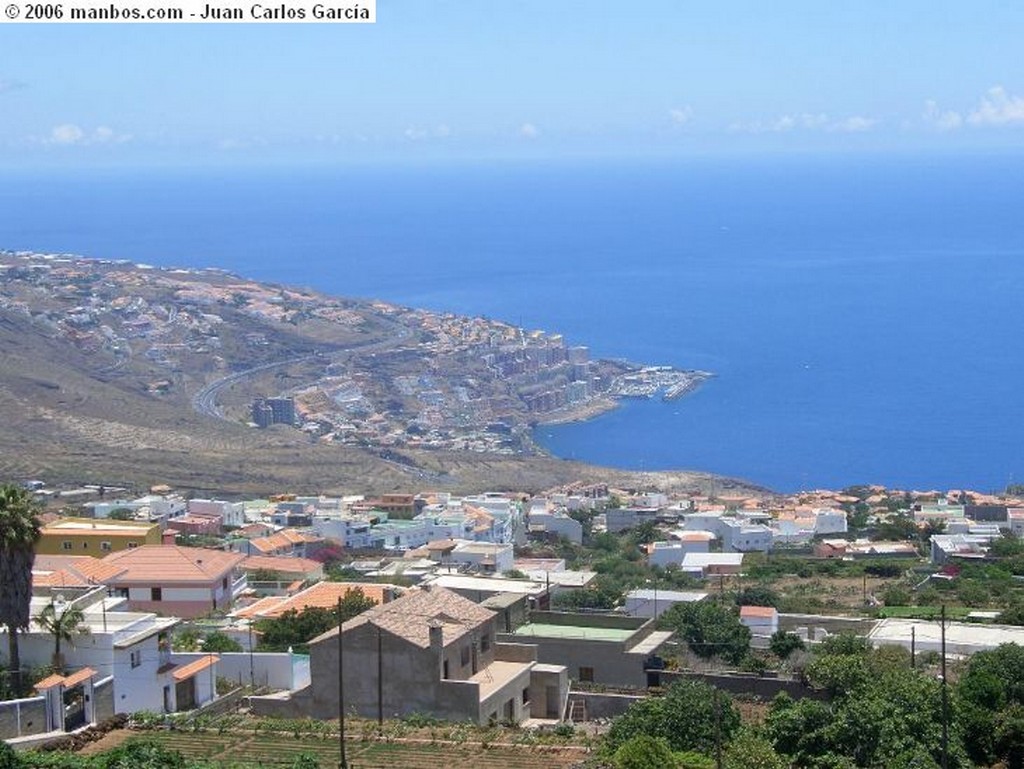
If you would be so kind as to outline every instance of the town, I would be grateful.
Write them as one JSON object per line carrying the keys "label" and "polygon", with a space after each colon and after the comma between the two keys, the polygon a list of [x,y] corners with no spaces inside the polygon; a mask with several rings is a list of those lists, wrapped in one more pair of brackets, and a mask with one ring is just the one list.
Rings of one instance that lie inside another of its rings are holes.
{"label": "town", "polygon": [[[930,687],[931,697],[952,680],[959,707],[967,707],[977,675],[973,660],[1010,665],[1024,653],[1024,543],[1024,487],[993,495],[966,490],[920,491],[861,486],[788,495],[680,494],[579,483],[542,492],[493,492],[463,495],[425,490],[377,495],[307,496],[285,492],[255,499],[199,498],[160,485],[138,495],[112,484],[61,488],[26,480],[4,488],[0,508],[7,516],[17,500],[29,501],[40,526],[31,571],[30,621],[17,636],[20,664],[3,659],[0,737],[22,750],[92,728],[122,713],[157,730],[203,716],[335,723],[346,712],[357,723],[464,723],[480,729],[512,728],[552,737],[552,767],[588,760],[616,762],[647,702],[700,697],[726,692],[769,729],[753,737],[737,713],[728,750],[765,749],[787,755],[785,765],[813,766],[817,756],[842,747],[797,745],[798,718],[850,718],[850,698],[878,696],[871,681]],[[925,737],[907,748],[938,760],[951,754],[999,757],[1004,745],[956,728],[952,748]],[[724,736],[649,735],[710,756],[722,751]],[[890,753],[874,753],[856,766],[893,765]]]}
{"label": "town", "polygon": [[0,251],[0,309],[26,321],[35,332],[71,345],[87,362],[95,376],[130,389],[133,393],[212,417],[260,428],[282,425],[305,432],[316,442],[394,452],[423,449],[514,455],[539,453],[530,430],[536,424],[584,419],[614,408],[620,397],[675,398],[690,393],[711,377],[711,372],[592,359],[588,347],[568,344],[560,334],[524,330],[506,322],[412,309],[380,301],[338,299],[303,290],[258,283],[214,269],[168,269],[61,254]]}

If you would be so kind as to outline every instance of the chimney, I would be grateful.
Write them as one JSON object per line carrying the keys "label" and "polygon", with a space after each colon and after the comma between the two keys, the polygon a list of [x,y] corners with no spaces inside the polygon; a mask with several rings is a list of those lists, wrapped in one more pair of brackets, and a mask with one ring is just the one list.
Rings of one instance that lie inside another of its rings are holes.
{"label": "chimney", "polygon": [[430,647],[431,651],[437,662],[439,677],[445,679],[444,662],[443,627],[442,623],[436,620],[430,620],[428,624]]}
{"label": "chimney", "polygon": [[161,536],[162,538],[162,544],[167,545],[174,545],[176,540],[176,536],[178,533],[178,531],[172,529],[168,529],[163,532]]}

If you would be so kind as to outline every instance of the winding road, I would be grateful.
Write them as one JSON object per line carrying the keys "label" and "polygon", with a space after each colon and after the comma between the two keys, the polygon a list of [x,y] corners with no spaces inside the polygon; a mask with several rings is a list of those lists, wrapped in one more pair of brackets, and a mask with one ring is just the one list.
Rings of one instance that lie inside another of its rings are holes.
{"label": "winding road", "polygon": [[394,321],[388,321],[395,331],[395,335],[379,341],[363,343],[335,349],[327,353],[315,352],[278,361],[266,363],[227,375],[208,384],[194,394],[192,398],[192,404],[195,411],[202,415],[226,421],[231,421],[223,413],[217,403],[219,395],[225,390],[247,379],[277,368],[281,368],[321,358],[333,362],[338,362],[355,353],[374,353],[393,348],[407,339],[412,333],[410,329]]}

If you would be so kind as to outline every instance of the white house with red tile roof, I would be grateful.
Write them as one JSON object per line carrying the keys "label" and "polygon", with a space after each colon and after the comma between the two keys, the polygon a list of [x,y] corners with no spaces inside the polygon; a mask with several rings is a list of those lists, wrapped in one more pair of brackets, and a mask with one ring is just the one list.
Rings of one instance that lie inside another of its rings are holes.
{"label": "white house with red tile roof", "polygon": [[777,611],[774,607],[751,606],[741,606],[740,611],[740,620],[742,624],[750,629],[752,634],[756,636],[770,636],[777,632],[779,625],[779,616]]}
{"label": "white house with red tile roof", "polygon": [[[205,665],[206,675],[199,677],[199,670],[177,664],[171,651],[170,635],[181,620],[175,617],[160,617],[152,613],[125,610],[125,599],[108,596],[105,587],[95,587],[87,592],[64,595],[54,589],[47,595],[35,595],[31,600],[30,614],[35,619],[51,601],[59,613],[73,607],[81,609],[84,619],[71,640],[63,642],[61,654],[68,671],[92,670],[88,677],[97,682],[113,676],[113,712],[133,713],[138,711],[173,712],[190,709],[213,698],[218,657],[214,654]],[[28,629],[19,634],[21,659],[25,666],[51,665],[54,648],[54,637],[33,618]],[[69,690],[81,682],[73,675],[56,677],[41,682],[42,688],[47,690],[58,684]],[[7,652],[6,629],[0,629],[0,652]]]}
{"label": "white house with red tile roof", "polygon": [[246,576],[239,566],[245,557],[239,553],[203,548],[193,548],[165,544],[144,546],[111,554],[102,560],[110,565],[121,567],[124,571],[107,581],[115,594],[127,598],[130,609],[188,618],[205,616],[215,611],[229,611],[235,598],[247,587]]}

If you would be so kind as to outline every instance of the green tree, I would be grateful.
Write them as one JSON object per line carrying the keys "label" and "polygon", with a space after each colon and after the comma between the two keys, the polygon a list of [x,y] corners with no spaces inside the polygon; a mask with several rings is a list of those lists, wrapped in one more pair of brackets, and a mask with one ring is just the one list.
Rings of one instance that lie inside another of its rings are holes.
{"label": "green tree", "polygon": [[213,631],[205,636],[202,643],[202,651],[206,652],[227,653],[234,653],[243,652],[244,648],[240,643],[223,632],[217,631]]}
{"label": "green tree", "polygon": [[788,769],[788,763],[776,751],[772,743],[748,730],[742,730],[729,744],[724,753],[723,769]]}
{"label": "green tree", "polygon": [[199,632],[193,628],[186,628],[173,636],[172,643],[172,647],[174,651],[183,652],[195,652],[200,650],[200,644],[201,636]]}
{"label": "green tree", "polygon": [[366,597],[359,588],[347,592],[339,607],[328,609],[320,607],[309,607],[300,612],[293,610],[286,611],[278,618],[260,620],[255,623],[255,628],[262,634],[257,648],[262,651],[285,651],[290,647],[296,652],[305,653],[310,640],[365,611],[375,605],[375,601]]}
{"label": "green tree", "polygon": [[62,643],[66,641],[73,646],[76,635],[89,634],[89,628],[83,624],[85,619],[83,611],[73,603],[56,604],[51,600],[35,618],[36,623],[54,637],[54,652],[52,658],[52,666],[62,672],[65,668],[65,662],[61,649]]}
{"label": "green tree", "polygon": [[636,737],[645,735],[664,739],[673,750],[694,750],[706,755],[713,755],[719,737],[724,745],[740,726],[740,717],[730,697],[704,682],[685,679],[673,683],[662,698],[648,698],[635,703],[621,716],[614,719],[606,737],[606,744],[611,751],[615,751],[624,743]]}
{"label": "green tree", "polygon": [[36,517],[40,509],[31,494],[24,488],[10,484],[0,486],[0,624],[6,625],[8,632],[8,662],[13,690],[22,694],[22,676],[19,645],[19,632],[29,627],[30,618],[31,588],[35,546],[40,536],[39,524]]}
{"label": "green tree", "polygon": [[111,511],[108,515],[108,519],[112,520],[129,521],[134,520],[136,512],[129,508],[119,507]]}
{"label": "green tree", "polygon": [[1018,723],[1024,701],[1024,648],[1015,644],[1003,644],[995,649],[977,653],[971,657],[963,674],[957,684],[956,692],[960,705],[960,719],[964,725],[966,747],[975,763],[987,765],[999,758],[1010,759],[1011,754],[1016,755],[1015,741]]}
{"label": "green tree", "polygon": [[737,613],[717,602],[705,600],[691,603],[678,603],[662,614],[659,620],[659,627],[673,630],[689,647],[699,657],[707,659],[717,656],[738,665],[746,655],[749,648],[751,633],[740,621]]}
{"label": "green tree", "polygon": [[804,641],[796,634],[779,630],[772,635],[769,642],[769,648],[771,652],[782,660],[786,659],[793,653],[798,650],[802,650],[806,648]]}
{"label": "green tree", "polygon": [[613,756],[613,764],[616,769],[670,769],[677,765],[673,752],[664,738],[645,735],[638,735],[628,740],[617,748]]}
{"label": "green tree", "polygon": [[757,606],[779,608],[780,597],[776,591],[766,585],[754,585],[744,589],[737,594],[736,602],[738,606]]}

